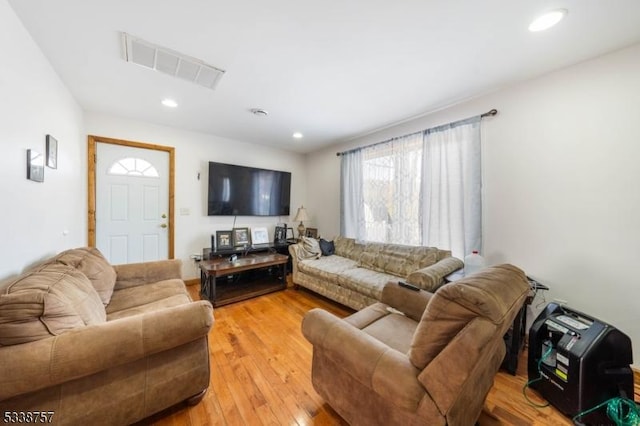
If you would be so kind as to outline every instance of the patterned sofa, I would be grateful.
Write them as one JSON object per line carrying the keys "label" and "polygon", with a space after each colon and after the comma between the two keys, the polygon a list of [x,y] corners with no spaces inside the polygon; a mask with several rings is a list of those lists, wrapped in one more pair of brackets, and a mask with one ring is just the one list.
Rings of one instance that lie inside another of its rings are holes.
{"label": "patterned sofa", "polygon": [[428,291],[433,292],[444,283],[444,276],[463,267],[463,262],[459,259],[452,257],[450,251],[442,250],[432,247],[365,242],[361,243],[352,238],[338,237],[334,240],[335,254],[324,256],[317,252],[312,241],[306,239],[289,247],[292,260],[293,284],[302,286],[344,305],[360,310],[381,300],[383,286],[390,281],[404,281]]}

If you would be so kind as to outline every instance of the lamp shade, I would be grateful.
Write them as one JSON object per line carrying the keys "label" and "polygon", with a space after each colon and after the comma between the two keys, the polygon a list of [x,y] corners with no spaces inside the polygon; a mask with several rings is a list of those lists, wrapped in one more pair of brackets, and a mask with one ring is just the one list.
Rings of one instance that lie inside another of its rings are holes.
{"label": "lamp shade", "polygon": [[300,222],[309,220],[309,218],[308,214],[306,210],[302,205],[300,208],[298,208],[294,221],[300,221]]}

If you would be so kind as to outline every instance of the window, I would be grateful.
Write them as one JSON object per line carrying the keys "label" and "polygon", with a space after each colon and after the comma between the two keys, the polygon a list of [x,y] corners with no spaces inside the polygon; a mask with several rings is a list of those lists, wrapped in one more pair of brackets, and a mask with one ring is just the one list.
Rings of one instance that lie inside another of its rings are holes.
{"label": "window", "polygon": [[481,195],[480,116],[408,135],[366,147],[342,153],[341,178],[341,232],[344,236],[366,241],[388,242],[398,244],[435,246],[442,249],[451,250],[454,256],[462,258],[473,250],[481,250]]}
{"label": "window", "polygon": [[110,175],[115,175],[132,176],[145,177],[158,178],[159,174],[156,168],[147,161],[143,159],[130,157],[121,159],[113,163],[109,168],[107,173]]}
{"label": "window", "polygon": [[401,139],[394,140],[387,144],[383,144],[363,149],[363,188],[365,241],[387,242],[392,241],[396,243],[415,245],[421,244],[420,215],[420,199],[422,152],[422,134],[415,134]]}

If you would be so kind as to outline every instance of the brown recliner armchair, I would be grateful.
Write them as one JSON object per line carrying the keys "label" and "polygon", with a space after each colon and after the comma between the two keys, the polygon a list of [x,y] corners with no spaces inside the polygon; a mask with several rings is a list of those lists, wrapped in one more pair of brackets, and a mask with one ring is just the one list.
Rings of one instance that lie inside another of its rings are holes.
{"label": "brown recliner armchair", "polygon": [[374,304],[344,319],[339,318],[321,309],[314,309],[307,313],[302,324],[303,335],[313,344],[312,380],[315,389],[336,412],[352,425],[473,425],[480,415],[487,394],[505,355],[504,335],[527,296],[529,288],[524,272],[512,265],[498,265],[441,287],[434,293],[407,289],[389,282],[384,289],[381,303]]}

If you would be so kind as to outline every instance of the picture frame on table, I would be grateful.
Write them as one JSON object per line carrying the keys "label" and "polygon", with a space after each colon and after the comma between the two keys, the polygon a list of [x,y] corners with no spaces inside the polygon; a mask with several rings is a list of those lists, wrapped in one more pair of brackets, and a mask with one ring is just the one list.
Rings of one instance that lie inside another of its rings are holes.
{"label": "picture frame on table", "polygon": [[253,245],[264,244],[268,244],[269,242],[269,235],[266,227],[257,227],[251,229],[251,240]]}
{"label": "picture frame on table", "polygon": [[282,226],[277,226],[275,227],[274,236],[274,243],[279,244],[283,244],[286,242],[287,238],[287,229],[286,225]]}
{"label": "picture frame on table", "polygon": [[47,133],[46,138],[46,166],[53,169],[57,169],[58,149],[58,143],[57,139]]}
{"label": "picture frame on table", "polygon": [[233,228],[232,232],[233,240],[233,247],[245,246],[250,245],[251,241],[250,242],[250,237],[249,228],[245,227],[240,228]]}
{"label": "picture frame on table", "polygon": [[220,231],[216,231],[216,250],[224,250],[233,248],[233,239],[231,230],[222,230]]}
{"label": "picture frame on table", "polygon": [[318,229],[316,228],[306,228],[305,232],[305,236],[308,237],[316,239],[318,238]]}

